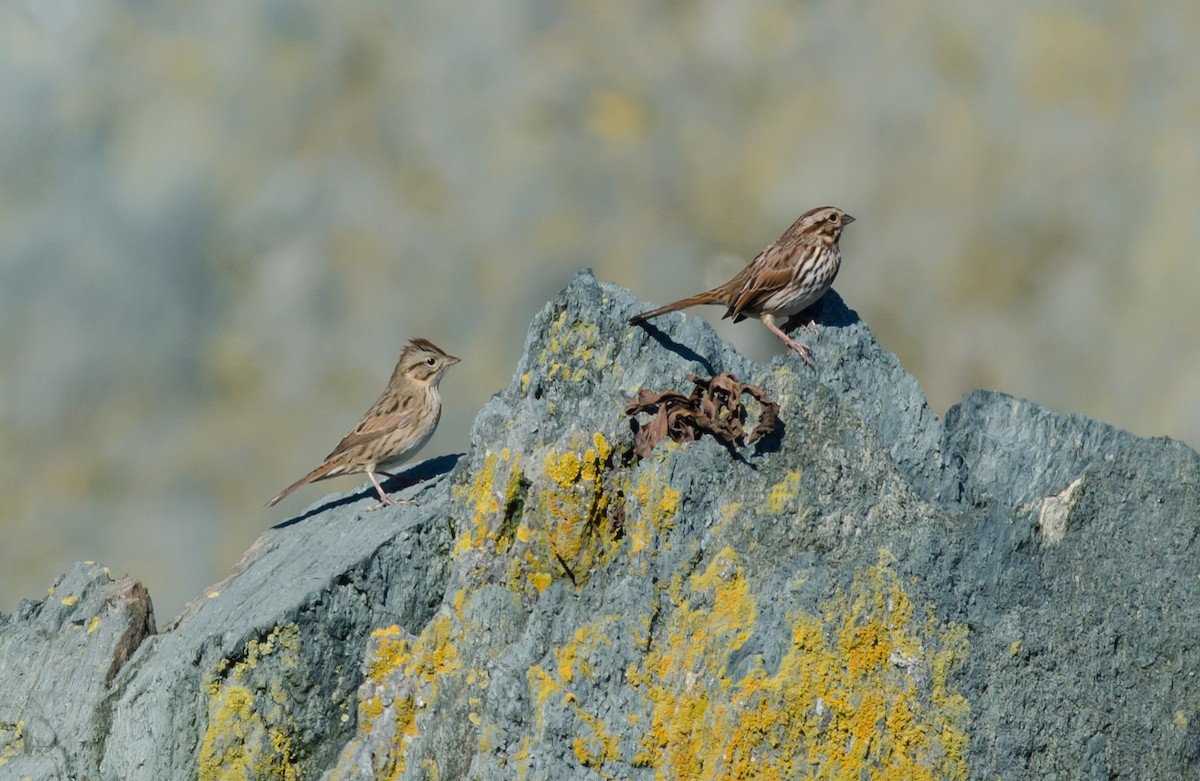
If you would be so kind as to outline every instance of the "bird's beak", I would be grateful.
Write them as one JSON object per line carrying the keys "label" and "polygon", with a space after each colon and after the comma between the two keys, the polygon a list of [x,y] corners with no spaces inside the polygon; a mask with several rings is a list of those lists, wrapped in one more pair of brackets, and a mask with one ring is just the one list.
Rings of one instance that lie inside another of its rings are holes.
{"label": "bird's beak", "polygon": [[457,357],[449,355],[446,355],[446,367],[448,367],[461,362],[461,359]]}
{"label": "bird's beak", "polygon": [[844,214],[842,219],[843,225],[847,225],[855,221],[857,219],[852,216],[848,214]]}

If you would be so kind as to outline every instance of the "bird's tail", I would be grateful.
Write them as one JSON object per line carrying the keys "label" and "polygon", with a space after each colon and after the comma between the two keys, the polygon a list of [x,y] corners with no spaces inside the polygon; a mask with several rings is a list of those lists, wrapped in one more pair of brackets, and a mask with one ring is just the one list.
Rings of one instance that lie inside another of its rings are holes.
{"label": "bird's tail", "polygon": [[636,324],[667,313],[680,310],[691,306],[700,304],[725,303],[724,295],[718,288],[685,298],[639,314],[629,318],[629,324]]}
{"label": "bird's tail", "polygon": [[327,461],[290,485],[269,501],[265,506],[272,507],[281,501],[294,491],[304,485],[344,473],[344,464],[332,461]]}

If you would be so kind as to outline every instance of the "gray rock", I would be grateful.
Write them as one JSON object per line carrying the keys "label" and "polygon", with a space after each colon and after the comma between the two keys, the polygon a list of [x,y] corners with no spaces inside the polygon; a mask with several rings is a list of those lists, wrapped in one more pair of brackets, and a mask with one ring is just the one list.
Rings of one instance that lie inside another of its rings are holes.
{"label": "gray rock", "polygon": [[91,563],[79,564],[57,579],[43,600],[22,602],[13,616],[0,616],[0,778],[75,778],[87,776],[98,763],[107,734],[109,706],[107,695],[113,677],[147,635],[155,633],[154,611],[144,586],[128,577],[115,581],[106,569]]}
{"label": "gray rock", "polygon": [[[938,421],[916,383],[834,294],[821,303],[815,371],[788,354],[760,366],[731,350],[698,318],[674,314],[631,329],[624,320],[641,307],[627,292],[584,273],[536,317],[513,381],[476,416],[468,454],[416,468],[435,477],[410,491],[422,504],[367,512],[369,490],[342,497],[264,535],[229,578],[203,593],[166,632],[141,639],[150,611],[110,607],[84,657],[52,597],[0,621],[0,777],[12,767],[33,778],[412,778],[539,779],[752,777],[1051,778],[1188,777],[1200,770],[1200,633],[1196,534],[1200,521],[1200,456],[1171,440],[1144,440],[1082,417],[1058,415],[997,393],[976,392]],[[640,388],[691,390],[687,375],[722,371],[759,385],[781,404],[781,429],[740,450],[707,438],[685,444],[662,442],[647,459],[636,460],[623,403]],[[70,614],[88,623],[105,583],[94,582]],[[46,673],[59,668],[86,680],[75,684]],[[79,569],[66,577],[96,581],[96,571]]]}
{"label": "gray rock", "polygon": [[[351,494],[266,533],[252,548],[230,577],[210,588],[191,603],[171,629],[146,641],[118,678],[110,735],[101,766],[102,777],[128,779],[245,777],[252,778],[313,777],[333,762],[341,745],[354,733],[355,698],[365,639],[374,628],[391,624],[416,629],[425,625],[444,595],[450,537],[445,520],[448,496],[441,476],[399,495],[419,497],[421,504],[370,511],[373,491]],[[433,471],[444,471],[455,459],[442,459]]]}

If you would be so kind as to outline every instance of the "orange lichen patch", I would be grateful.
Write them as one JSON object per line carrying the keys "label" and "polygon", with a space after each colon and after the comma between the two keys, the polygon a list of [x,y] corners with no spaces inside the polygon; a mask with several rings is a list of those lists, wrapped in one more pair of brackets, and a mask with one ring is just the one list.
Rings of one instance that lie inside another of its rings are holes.
{"label": "orange lichen patch", "polygon": [[576,714],[586,729],[572,739],[572,748],[578,762],[583,766],[598,769],[602,768],[605,762],[614,761],[620,759],[620,750],[619,737],[608,732],[604,721],[577,707]]}
{"label": "orange lichen patch", "polygon": [[562,486],[570,486],[579,479],[581,471],[580,457],[574,452],[568,452],[556,455],[552,450],[547,456],[544,463],[544,471],[547,477]]}
{"label": "orange lichen patch", "polygon": [[409,642],[404,637],[402,631],[398,625],[372,630],[370,637],[374,647],[369,653],[366,665],[366,678],[375,683],[383,683],[392,672],[398,669],[409,657]]}
{"label": "orange lichen patch", "polygon": [[576,630],[571,641],[554,650],[559,678],[565,684],[573,683],[577,675],[589,680],[595,677],[591,661],[593,652],[600,647],[611,646],[610,633],[618,630],[623,625],[622,616],[609,615],[588,624]]}
{"label": "orange lichen patch", "polygon": [[726,708],[720,701],[728,693],[730,682],[724,670],[730,653],[744,645],[758,612],[734,552],[728,547],[718,553],[704,571],[690,577],[686,585],[678,580],[671,585],[670,598],[677,604],[664,636],[646,658],[642,670],[631,676],[631,681],[645,692],[654,705],[650,728],[642,743],[659,771],[670,771],[666,777],[699,778],[704,773],[707,756],[717,749],[713,728]]}
{"label": "orange lichen patch", "polygon": [[930,618],[915,622],[912,604],[887,556],[857,576],[850,589],[822,605],[817,615],[801,614],[792,617],[791,643],[773,674],[758,660],[736,681],[728,667],[732,652],[745,645],[758,610],[735,553],[726,548],[702,571],[669,591],[677,606],[640,670],[628,670],[628,677],[653,703],[652,716],[634,763],[653,764],[657,778],[693,778],[734,779],[760,777],[823,779],[965,779],[968,703],[952,688],[951,676],[966,654],[965,629]]}
{"label": "orange lichen patch", "polygon": [[[548,447],[527,456],[505,450],[487,454],[469,484],[457,487],[455,497],[472,515],[459,532],[453,553],[457,557],[469,551],[482,551],[502,557],[489,559],[480,568],[499,572],[511,590],[536,598],[557,579],[565,577],[578,587],[598,563],[606,562],[617,552],[620,523],[611,516],[622,509],[620,502],[613,502],[611,458],[612,448],[603,434],[577,432],[568,438],[565,446]],[[520,467],[522,462],[530,465],[529,473]]]}
{"label": "orange lichen patch", "polygon": [[562,688],[557,679],[549,672],[540,665],[534,664],[527,670],[527,677],[530,691],[533,695],[533,702],[536,725],[540,730],[544,716],[544,710],[549,699],[560,692]]}
{"label": "orange lichen patch", "polygon": [[445,615],[438,615],[426,625],[414,644],[409,658],[405,664],[405,675],[416,676],[424,683],[430,684],[431,688],[428,693],[431,699],[439,695],[440,691],[439,682],[448,674],[458,672],[462,665],[455,642],[454,624],[451,618]]}
{"label": "orange lichen patch", "polygon": [[543,592],[553,581],[552,575],[546,572],[535,572],[530,574],[529,579],[530,584],[536,589],[539,594]]}
{"label": "orange lichen patch", "polygon": [[497,456],[493,453],[486,453],[482,466],[475,471],[470,484],[465,491],[456,487],[456,498],[463,499],[475,510],[471,521],[467,528],[460,530],[454,550],[456,556],[464,551],[481,547],[487,534],[489,517],[498,514],[500,509],[499,499],[494,490]]}

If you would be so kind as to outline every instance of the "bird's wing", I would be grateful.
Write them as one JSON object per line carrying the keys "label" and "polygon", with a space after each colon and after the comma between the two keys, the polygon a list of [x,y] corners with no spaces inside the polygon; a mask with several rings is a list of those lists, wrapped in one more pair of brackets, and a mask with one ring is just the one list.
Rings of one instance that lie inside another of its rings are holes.
{"label": "bird's wing", "polygon": [[739,291],[731,302],[725,316],[737,319],[744,317],[744,313],[757,314],[765,301],[790,282],[794,271],[788,261],[792,254],[791,247],[772,245],[759,254],[745,270],[746,277]]}
{"label": "bird's wing", "polygon": [[346,434],[326,459],[327,461],[338,455],[371,442],[392,431],[412,424],[414,418],[412,409],[404,410],[387,414],[377,414],[373,408],[350,432]]}

